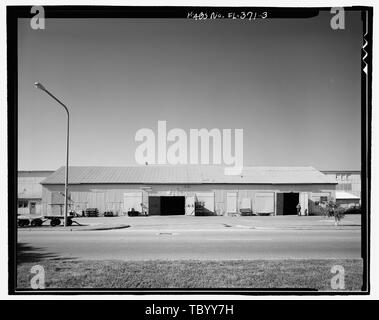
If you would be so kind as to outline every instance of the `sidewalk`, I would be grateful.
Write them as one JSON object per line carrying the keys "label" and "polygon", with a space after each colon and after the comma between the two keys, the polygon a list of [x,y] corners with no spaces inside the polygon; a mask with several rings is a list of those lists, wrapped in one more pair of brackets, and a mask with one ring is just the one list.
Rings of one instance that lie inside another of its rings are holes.
{"label": "sidewalk", "polygon": [[339,226],[334,226],[334,219],[317,216],[297,217],[299,216],[272,216],[266,217],[262,216],[240,217],[137,217],[129,218],[130,230],[149,230],[153,229],[166,230],[240,230],[244,229],[249,230],[253,229],[260,230],[329,230],[333,229],[338,230],[343,230],[360,229],[361,225],[361,217],[357,215],[353,216],[348,216],[340,222]]}
{"label": "sidewalk", "polygon": [[127,217],[129,216],[113,217],[77,218],[73,219],[81,225],[73,225],[65,229],[61,226],[51,227],[47,224],[40,227],[33,227],[21,228],[18,230],[40,230],[57,231],[62,230],[79,231],[123,229],[128,227],[128,230],[158,230],[162,231],[169,230],[185,230],[189,231],[210,230],[252,230],[250,229],[260,230],[359,230],[361,226],[361,215],[348,215],[341,221],[339,226],[334,226],[334,219],[320,216],[243,216],[239,217],[209,216],[202,217],[198,216],[155,216]]}

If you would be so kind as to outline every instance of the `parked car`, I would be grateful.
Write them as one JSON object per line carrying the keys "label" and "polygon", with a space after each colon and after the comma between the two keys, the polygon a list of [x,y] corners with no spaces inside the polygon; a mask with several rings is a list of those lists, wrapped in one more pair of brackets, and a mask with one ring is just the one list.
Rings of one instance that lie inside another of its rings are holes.
{"label": "parked car", "polygon": [[349,208],[348,207],[345,211],[345,214],[361,214],[362,212],[361,206],[354,206]]}
{"label": "parked car", "polygon": [[115,216],[113,212],[114,211],[105,211],[104,213],[104,217],[114,217]]}
{"label": "parked car", "polygon": [[250,209],[252,208],[240,208],[240,215],[243,216],[250,216],[257,215]]}
{"label": "parked car", "polygon": [[128,211],[128,216],[138,216],[140,215],[140,211],[137,211],[133,208],[132,207],[130,211]]}
{"label": "parked car", "polygon": [[85,216],[88,217],[98,217],[99,215],[99,210],[96,208],[87,208],[85,211]]}

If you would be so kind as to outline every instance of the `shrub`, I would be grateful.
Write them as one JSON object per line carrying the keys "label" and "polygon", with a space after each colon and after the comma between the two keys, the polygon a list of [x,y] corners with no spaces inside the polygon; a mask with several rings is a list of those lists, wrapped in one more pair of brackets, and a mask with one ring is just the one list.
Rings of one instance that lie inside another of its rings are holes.
{"label": "shrub", "polygon": [[323,214],[328,217],[334,217],[335,221],[335,224],[338,225],[339,221],[344,218],[346,210],[336,203],[337,202],[331,201],[327,201],[329,202],[324,202],[322,206],[321,206]]}

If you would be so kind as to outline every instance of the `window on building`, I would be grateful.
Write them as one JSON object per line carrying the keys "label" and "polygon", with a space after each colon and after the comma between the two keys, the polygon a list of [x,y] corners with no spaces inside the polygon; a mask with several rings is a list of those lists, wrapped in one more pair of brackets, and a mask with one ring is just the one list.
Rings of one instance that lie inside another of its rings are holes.
{"label": "window on building", "polygon": [[327,196],[320,196],[320,202],[327,202],[328,198]]}
{"label": "window on building", "polygon": [[18,203],[18,208],[27,208],[28,206],[28,201],[24,200],[19,200]]}

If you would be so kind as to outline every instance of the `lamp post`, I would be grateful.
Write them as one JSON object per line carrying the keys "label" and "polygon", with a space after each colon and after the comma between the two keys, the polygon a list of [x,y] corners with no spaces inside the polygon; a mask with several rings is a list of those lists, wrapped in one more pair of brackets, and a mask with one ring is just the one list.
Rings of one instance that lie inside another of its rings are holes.
{"label": "lamp post", "polygon": [[56,101],[65,109],[67,116],[67,122],[66,143],[66,156],[65,177],[65,190],[64,195],[65,193],[64,206],[64,227],[68,226],[67,225],[68,202],[68,176],[69,154],[69,112],[67,107],[57,98],[44,87],[41,83],[37,82],[35,84],[36,88],[40,89],[46,93]]}

